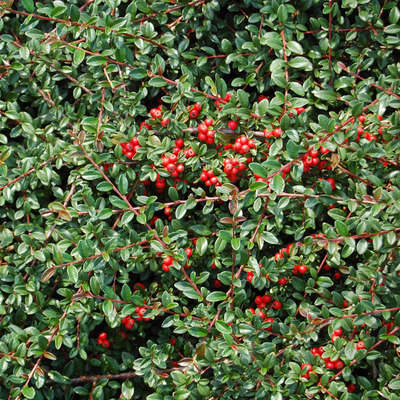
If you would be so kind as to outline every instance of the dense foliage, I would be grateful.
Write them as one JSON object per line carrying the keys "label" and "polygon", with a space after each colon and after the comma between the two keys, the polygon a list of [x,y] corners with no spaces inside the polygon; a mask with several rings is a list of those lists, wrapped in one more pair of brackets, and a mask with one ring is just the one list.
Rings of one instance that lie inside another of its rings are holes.
{"label": "dense foliage", "polygon": [[15,1],[1,1],[0,38],[0,399],[245,399],[399,399],[400,380],[399,337],[400,322],[399,303],[400,166],[399,151],[400,11],[396,1],[360,0],[196,0],[189,3],[163,0]]}

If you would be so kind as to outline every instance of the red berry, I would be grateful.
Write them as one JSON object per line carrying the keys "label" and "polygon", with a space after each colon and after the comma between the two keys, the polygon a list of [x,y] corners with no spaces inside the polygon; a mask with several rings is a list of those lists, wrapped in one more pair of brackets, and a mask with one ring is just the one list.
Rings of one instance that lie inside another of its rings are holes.
{"label": "red berry", "polygon": [[216,288],[220,288],[222,284],[219,280],[214,280],[214,287]]}
{"label": "red berry", "polygon": [[263,300],[261,296],[256,296],[255,301],[256,304],[258,305],[263,302]]}
{"label": "red berry", "polygon": [[102,341],[106,340],[107,338],[107,333],[103,332],[101,334],[100,332],[98,339]]}
{"label": "red berry", "polygon": [[308,270],[307,266],[303,265],[300,265],[298,269],[298,272],[301,274],[305,274]]}
{"label": "red berry", "polygon": [[229,121],[228,124],[227,123],[229,129],[234,130],[237,128],[237,122],[235,121]]}
{"label": "red berry", "polygon": [[164,264],[167,265],[172,265],[173,261],[173,258],[169,256],[167,256],[164,260]]}
{"label": "red berry", "polygon": [[356,390],[356,386],[355,385],[351,383],[351,385],[350,383],[347,387],[347,391],[350,393],[352,393]]}
{"label": "red berry", "polygon": [[197,118],[197,117],[199,113],[197,110],[193,109],[192,109],[189,114],[190,116],[190,118]]}
{"label": "red berry", "polygon": [[360,115],[358,118],[359,122],[364,123],[366,118],[364,117],[366,116]]}
{"label": "red berry", "polygon": [[207,135],[205,134],[199,133],[198,135],[198,139],[202,141],[206,141],[207,139]]}
{"label": "red berry", "polygon": [[179,139],[175,140],[175,145],[178,147],[183,147],[184,145],[184,140],[182,139]]}
{"label": "red berry", "polygon": [[326,154],[329,153],[330,150],[327,148],[325,148],[321,146],[320,151],[322,154]]}
{"label": "red berry", "polygon": [[282,306],[280,301],[274,301],[272,304],[272,308],[276,310],[279,310],[281,307]]}
{"label": "red berry", "polygon": [[320,353],[318,348],[312,348],[311,353],[312,351],[312,353],[315,358],[318,354],[319,357]]}
{"label": "red berry", "polygon": [[182,173],[184,170],[184,165],[182,164],[178,164],[176,168],[176,170],[178,173]]}
{"label": "red berry", "polygon": [[133,328],[135,322],[133,318],[129,318],[125,324],[126,329],[130,329],[129,330]]}
{"label": "red berry", "polygon": [[193,109],[199,112],[201,111],[202,107],[200,103],[195,103],[193,107]]}
{"label": "red berry", "polygon": [[263,319],[265,319],[265,317],[266,317],[264,312],[262,311],[260,311],[256,314],[259,316]]}
{"label": "red berry", "polygon": [[305,111],[305,108],[303,107],[299,107],[294,109],[296,110],[298,115],[299,115]]}
{"label": "red berry", "polygon": [[326,363],[326,368],[329,369],[333,369],[335,368],[335,364],[332,362],[330,361]]}
{"label": "red berry", "polygon": [[356,346],[357,350],[360,350],[365,349],[365,345],[363,341],[359,341],[361,342],[358,342]]}
{"label": "red berry", "polygon": [[210,118],[208,118],[204,120],[204,124],[208,127],[212,125],[213,124],[213,120]]}
{"label": "red berry", "polygon": [[340,328],[335,330],[334,329],[333,334],[337,336],[341,336],[342,334],[342,328],[341,330]]}
{"label": "red berry", "polygon": [[264,303],[268,303],[271,302],[272,298],[271,296],[266,294],[266,296],[265,294],[262,298],[262,300]]}
{"label": "red berry", "polygon": [[340,280],[341,278],[341,274],[340,272],[336,272],[335,274],[334,272],[333,278],[336,280]]}
{"label": "red berry", "polygon": [[273,318],[270,317],[266,318],[265,317],[265,322],[268,322],[272,325],[267,328],[265,329],[268,331],[272,331],[272,327],[273,329],[272,324],[273,324],[274,320]]}
{"label": "red berry", "polygon": [[287,283],[287,279],[285,277],[281,278],[279,281],[278,279],[278,284],[283,285],[285,285]]}
{"label": "red berry", "polygon": [[187,255],[187,257],[191,257],[192,255],[192,249],[191,248],[187,248],[186,250],[185,248],[185,251]]}
{"label": "red berry", "polygon": [[339,360],[340,361],[336,361],[335,364],[335,369],[338,369],[339,370],[343,368],[344,366],[343,362]]}
{"label": "red berry", "polygon": [[277,137],[281,137],[281,136],[283,132],[281,128],[277,128],[273,130],[273,136]]}

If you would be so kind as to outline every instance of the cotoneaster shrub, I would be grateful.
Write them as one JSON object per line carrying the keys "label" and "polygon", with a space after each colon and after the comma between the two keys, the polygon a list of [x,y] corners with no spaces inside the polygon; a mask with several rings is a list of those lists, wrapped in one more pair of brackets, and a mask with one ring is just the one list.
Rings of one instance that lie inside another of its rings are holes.
{"label": "cotoneaster shrub", "polygon": [[64,1],[3,0],[0,23],[0,160],[0,399],[249,399],[399,399],[400,378],[399,341],[400,316],[399,267],[400,200],[399,145],[400,12],[396,1],[342,0],[193,1],[189,2],[101,0]]}

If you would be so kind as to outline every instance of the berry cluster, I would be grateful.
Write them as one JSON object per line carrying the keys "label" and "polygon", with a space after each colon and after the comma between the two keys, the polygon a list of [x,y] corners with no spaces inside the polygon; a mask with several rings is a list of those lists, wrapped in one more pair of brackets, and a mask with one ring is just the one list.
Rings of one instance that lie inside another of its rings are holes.
{"label": "berry cluster", "polygon": [[294,275],[303,274],[307,273],[308,269],[307,266],[303,265],[294,265],[293,269],[293,273]]}
{"label": "berry cluster", "polygon": [[[364,134],[364,136],[368,141],[372,141],[373,140],[377,141],[377,136],[374,135],[369,132],[365,131],[363,125],[361,124],[364,124],[367,118],[363,115],[361,115],[357,118],[360,123],[357,129],[357,136],[356,140],[358,143],[360,139],[362,134]],[[380,115],[376,115],[380,122],[384,118]],[[382,134],[383,130],[380,127],[377,132],[378,134]]]}
{"label": "berry cluster", "polygon": [[164,272],[168,272],[170,269],[171,264],[172,266],[174,259],[170,256],[168,256],[164,258],[163,262],[162,269]]}
{"label": "berry cluster", "polygon": [[213,171],[212,170],[208,170],[204,168],[203,167],[203,171],[201,175],[200,176],[200,180],[204,182],[206,186],[210,186],[213,185],[217,186],[221,186],[221,183],[216,176],[215,176]]}
{"label": "berry cluster", "polygon": [[196,156],[196,154],[194,150],[190,147],[188,149],[184,149],[183,152],[186,158],[191,158]]}
{"label": "berry cluster", "polygon": [[196,103],[192,106],[188,106],[187,109],[189,111],[189,115],[190,119],[194,119],[197,118],[202,109],[201,104],[197,103]]}
{"label": "berry cluster", "polygon": [[243,171],[248,168],[246,166],[243,162],[241,162],[236,158],[225,158],[223,164],[224,162],[224,171],[227,175],[231,182],[233,182],[237,181],[239,172]]}
{"label": "berry cluster", "polygon": [[100,333],[97,340],[97,344],[103,346],[104,348],[108,348],[110,346],[110,342],[107,338],[107,333],[103,332],[101,333]]}
{"label": "berry cluster", "polygon": [[161,118],[163,114],[162,111],[162,105],[160,105],[156,108],[154,108],[150,110],[150,114],[153,119],[157,119]]}
{"label": "berry cluster", "polygon": [[329,165],[327,165],[327,161],[325,160],[320,160],[321,155],[323,155],[328,154],[330,150],[326,148],[322,147],[321,146],[320,151],[313,149],[309,151],[303,155],[302,160],[304,168],[304,172],[308,172],[311,168],[311,167],[315,166],[321,171],[325,169],[327,170],[331,170],[333,168]]}
{"label": "berry cluster", "polygon": [[[220,100],[216,100],[214,103],[215,107],[220,111],[222,110],[223,106]],[[225,101],[229,101],[232,96],[231,94],[226,94],[223,100]],[[222,96],[218,94],[217,98],[222,99]]]}
{"label": "berry cluster", "polygon": [[252,314],[257,315],[265,321],[263,322],[266,322],[270,324],[265,330],[268,331],[272,331],[272,325],[274,321],[275,320],[271,317],[267,317],[263,310],[262,312],[261,310],[257,312],[252,308],[247,309],[252,313]]}
{"label": "berry cluster", "polygon": [[281,128],[277,128],[270,130],[267,129],[267,127],[264,131],[264,134],[265,138],[270,139],[268,138],[274,137],[278,138],[281,137],[283,132]]}
{"label": "berry cluster", "polygon": [[122,323],[128,331],[129,330],[132,329],[135,323],[134,319],[133,319],[130,314],[129,316],[125,316],[121,321],[121,325]]}
{"label": "berry cluster", "polygon": [[164,155],[163,157],[162,155],[162,164],[166,170],[170,173],[172,177],[177,178],[181,172],[182,173],[184,170],[184,165],[182,164],[177,164],[178,159],[177,155],[173,154],[169,156]]}
{"label": "berry cluster", "polygon": [[255,140],[250,139],[245,136],[241,136],[235,140],[235,143],[233,147],[235,151],[243,155],[247,153],[252,149],[256,149],[256,145],[254,141]]}
{"label": "berry cluster", "polygon": [[207,143],[208,144],[213,144],[215,141],[215,130],[211,128],[212,124],[213,124],[213,120],[209,118],[208,118],[204,120],[204,123],[199,124],[197,128],[199,133],[198,134],[198,139]]}
{"label": "berry cluster", "polygon": [[141,146],[139,145],[139,141],[137,137],[133,137],[130,142],[121,142],[120,144],[122,148],[122,153],[128,157],[130,159],[131,159],[136,155],[137,151]]}
{"label": "berry cluster", "polygon": [[277,253],[276,253],[274,257],[276,262],[284,258],[284,254],[289,255],[290,247],[291,249],[292,244],[289,244],[287,248],[283,248]]}

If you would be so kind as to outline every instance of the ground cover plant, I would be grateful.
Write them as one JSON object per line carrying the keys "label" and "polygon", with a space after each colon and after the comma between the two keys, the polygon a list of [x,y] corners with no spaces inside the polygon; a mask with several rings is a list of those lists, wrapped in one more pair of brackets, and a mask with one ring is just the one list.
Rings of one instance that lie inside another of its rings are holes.
{"label": "ground cover plant", "polygon": [[400,313],[399,273],[400,195],[399,151],[400,11],[396,1],[360,0],[168,1],[80,0],[62,1],[1,1],[0,40],[0,399],[266,399],[399,399],[400,379],[399,339]]}

